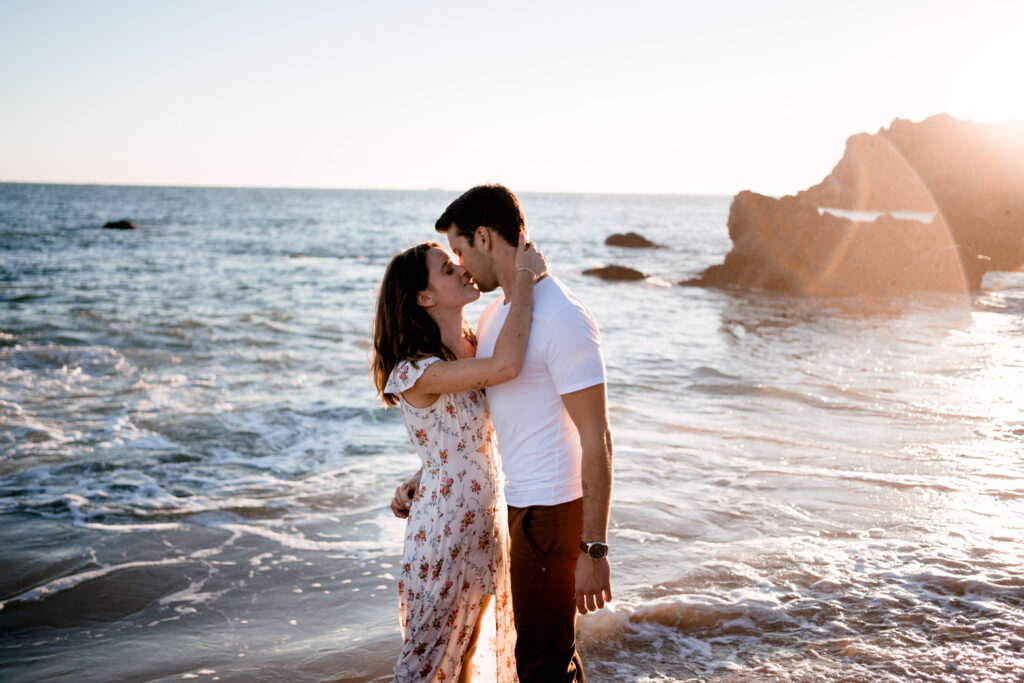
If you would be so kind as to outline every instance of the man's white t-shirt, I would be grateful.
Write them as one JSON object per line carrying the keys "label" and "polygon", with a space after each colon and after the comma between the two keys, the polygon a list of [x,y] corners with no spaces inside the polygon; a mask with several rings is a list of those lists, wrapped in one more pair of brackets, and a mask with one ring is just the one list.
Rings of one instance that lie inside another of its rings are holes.
{"label": "man's white t-shirt", "polygon": [[[553,505],[570,501],[582,496],[582,452],[578,433],[561,400],[561,395],[604,383],[606,378],[597,324],[585,306],[556,278],[550,276],[535,284],[530,335],[522,369],[517,378],[488,388],[486,392],[506,479],[506,500],[510,506]],[[490,357],[509,310],[502,295],[484,309],[479,320],[477,357]]]}

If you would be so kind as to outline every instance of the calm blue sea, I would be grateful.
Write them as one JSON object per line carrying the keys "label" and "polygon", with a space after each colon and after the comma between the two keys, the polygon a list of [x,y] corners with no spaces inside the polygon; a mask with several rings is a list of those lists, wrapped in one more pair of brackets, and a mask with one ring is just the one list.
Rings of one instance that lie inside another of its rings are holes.
{"label": "calm blue sea", "polygon": [[[386,509],[396,482],[418,468],[397,412],[378,407],[366,373],[375,288],[392,252],[436,235],[433,220],[458,192],[417,192],[0,185],[0,680],[16,681],[387,681],[399,647],[396,582],[403,524]],[[556,273],[590,306],[601,326],[607,359],[616,474],[611,537],[614,603],[580,621],[579,638],[590,681],[1021,681],[1024,661],[1024,273],[989,273],[983,292],[880,300],[791,298],[784,295],[681,287],[674,284],[721,260],[728,250],[728,197],[522,194],[530,228]],[[651,274],[640,283],[608,283],[580,274],[613,262]],[[666,249],[634,251],[604,246],[607,234],[637,230]],[[140,225],[136,232],[103,230],[103,222],[123,217]],[[473,322],[491,294],[468,310]]]}

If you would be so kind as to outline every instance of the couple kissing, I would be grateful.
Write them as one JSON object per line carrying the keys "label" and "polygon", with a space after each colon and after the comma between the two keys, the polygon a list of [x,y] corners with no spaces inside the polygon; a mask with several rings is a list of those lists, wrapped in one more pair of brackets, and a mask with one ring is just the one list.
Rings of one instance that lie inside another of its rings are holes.
{"label": "couple kissing", "polygon": [[[434,228],[446,236],[450,253],[439,242],[424,242],[394,255],[384,273],[376,306],[371,376],[385,406],[400,405],[406,429],[423,466],[397,489],[390,508],[407,522],[398,590],[403,647],[394,671],[396,682],[473,680],[539,682],[586,681],[575,641],[576,614],[600,609],[611,597],[607,534],[612,478],[612,442],[608,423],[605,367],[596,323],[584,304],[560,281],[548,273],[545,257],[528,238],[526,222],[517,197],[502,185],[478,185],[449,204]],[[502,293],[484,309],[475,333],[462,314],[465,306],[499,287]]]}

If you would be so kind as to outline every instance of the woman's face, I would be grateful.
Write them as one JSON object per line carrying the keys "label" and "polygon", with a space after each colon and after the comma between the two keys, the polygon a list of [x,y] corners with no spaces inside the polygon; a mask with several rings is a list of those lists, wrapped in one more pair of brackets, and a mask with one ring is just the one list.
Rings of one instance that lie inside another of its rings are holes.
{"label": "woman's face", "polygon": [[463,266],[453,262],[445,250],[436,247],[428,250],[426,257],[426,263],[428,271],[428,287],[424,292],[430,296],[435,304],[444,308],[459,308],[480,298],[480,292],[472,278]]}

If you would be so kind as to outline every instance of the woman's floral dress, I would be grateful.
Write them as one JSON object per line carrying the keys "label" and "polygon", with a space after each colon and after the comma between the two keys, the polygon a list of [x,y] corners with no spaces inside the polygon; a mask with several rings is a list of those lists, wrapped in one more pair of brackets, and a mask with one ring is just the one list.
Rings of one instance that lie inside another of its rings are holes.
{"label": "woman's floral dress", "polygon": [[485,598],[490,594],[495,623],[483,624],[473,663],[480,681],[517,681],[514,654],[515,638],[508,568],[507,511],[503,493],[499,459],[485,395],[477,390],[442,395],[428,408],[416,408],[400,397],[402,392],[413,386],[429,365],[441,359],[433,357],[422,360],[400,362],[391,374],[384,392],[398,394],[408,434],[423,464],[422,478],[408,517],[399,585],[400,615],[404,644],[395,672],[395,681],[453,681],[458,678],[464,655]]}

